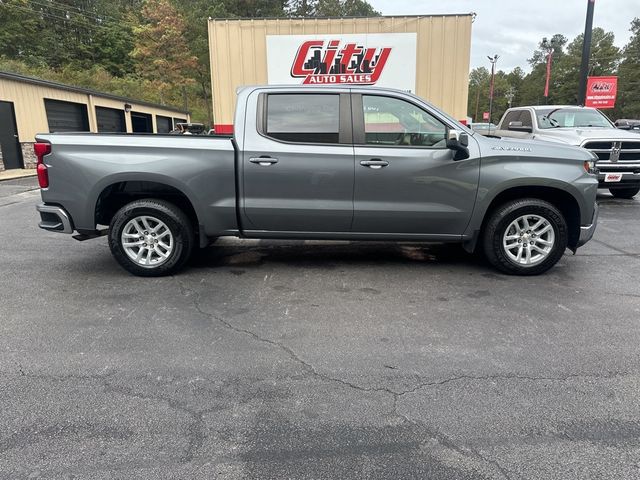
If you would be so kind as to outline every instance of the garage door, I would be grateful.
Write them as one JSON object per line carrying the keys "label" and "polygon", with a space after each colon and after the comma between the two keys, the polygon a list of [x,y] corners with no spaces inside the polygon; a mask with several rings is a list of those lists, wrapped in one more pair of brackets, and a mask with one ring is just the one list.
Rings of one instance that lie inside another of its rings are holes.
{"label": "garage door", "polygon": [[45,108],[50,132],[89,132],[89,125],[86,105],[84,104],[45,99]]}
{"label": "garage door", "polygon": [[121,110],[103,107],[96,107],[96,113],[98,129],[98,132],[126,132],[125,118],[123,109]]}
{"label": "garage door", "polygon": [[139,112],[133,112],[132,110],[131,114],[132,128],[134,133],[153,133],[152,120],[152,115]]}
{"label": "garage door", "polygon": [[169,133],[172,129],[172,118],[168,117],[162,116],[157,115],[156,117],[157,133]]}

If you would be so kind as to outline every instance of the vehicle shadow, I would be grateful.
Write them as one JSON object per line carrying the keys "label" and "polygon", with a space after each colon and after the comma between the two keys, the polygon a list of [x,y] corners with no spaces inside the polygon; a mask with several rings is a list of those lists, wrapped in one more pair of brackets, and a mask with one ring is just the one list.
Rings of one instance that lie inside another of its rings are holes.
{"label": "vehicle shadow", "polygon": [[332,269],[342,265],[367,264],[375,265],[388,264],[422,264],[445,265],[471,264],[484,265],[484,261],[480,256],[467,253],[459,244],[398,243],[392,242],[328,242],[278,241],[272,240],[248,241],[245,245],[242,240],[226,241],[222,240],[207,248],[196,252],[190,263],[190,268],[213,268],[235,266],[257,266],[269,263],[280,263],[293,266]]}

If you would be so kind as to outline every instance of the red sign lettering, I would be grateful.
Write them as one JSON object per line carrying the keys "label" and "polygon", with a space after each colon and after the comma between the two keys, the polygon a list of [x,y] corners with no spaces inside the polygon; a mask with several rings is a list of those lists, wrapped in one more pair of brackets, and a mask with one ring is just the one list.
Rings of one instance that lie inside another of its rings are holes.
{"label": "red sign lettering", "polygon": [[304,78],[302,84],[374,84],[378,81],[392,50],[390,47],[372,48],[362,46],[355,43],[347,43],[340,47],[340,40],[325,41],[321,40],[311,40],[303,43],[298,50],[291,69],[291,76],[295,78]]}
{"label": "red sign lettering", "polygon": [[587,90],[585,102],[585,106],[603,109],[614,108],[617,94],[617,76],[607,76],[605,77],[588,77],[587,86]]}

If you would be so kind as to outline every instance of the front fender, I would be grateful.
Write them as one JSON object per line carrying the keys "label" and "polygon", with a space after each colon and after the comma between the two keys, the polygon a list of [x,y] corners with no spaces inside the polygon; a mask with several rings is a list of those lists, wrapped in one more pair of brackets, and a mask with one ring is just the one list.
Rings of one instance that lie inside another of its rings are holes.
{"label": "front fender", "polygon": [[535,189],[540,187],[557,190],[570,195],[575,199],[580,211],[580,221],[583,226],[590,223],[593,213],[598,183],[596,178],[585,171],[582,165],[584,160],[497,156],[492,158],[483,158],[480,173],[479,187],[473,217],[464,235],[472,236],[479,231],[493,201],[502,193],[515,188],[530,188]]}

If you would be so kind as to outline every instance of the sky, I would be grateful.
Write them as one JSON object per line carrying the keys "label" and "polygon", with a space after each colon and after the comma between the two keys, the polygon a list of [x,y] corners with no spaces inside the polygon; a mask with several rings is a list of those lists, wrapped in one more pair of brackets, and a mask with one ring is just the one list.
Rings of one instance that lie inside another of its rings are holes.
{"label": "sky", "polygon": [[[384,15],[420,15],[450,13],[464,13],[475,12],[477,16],[472,28],[471,69],[480,66],[491,67],[486,56],[496,54],[500,56],[496,68],[509,71],[518,65],[527,72],[530,68],[527,62],[541,39],[560,32],[570,40],[584,32],[587,4],[586,0],[368,0],[373,7]],[[621,47],[626,44],[630,36],[629,27],[634,17],[640,17],[640,0],[596,0],[595,5],[593,26],[614,32],[616,46]]]}

